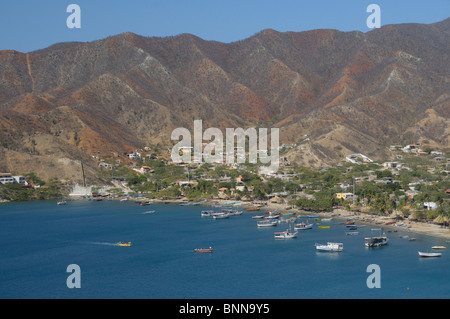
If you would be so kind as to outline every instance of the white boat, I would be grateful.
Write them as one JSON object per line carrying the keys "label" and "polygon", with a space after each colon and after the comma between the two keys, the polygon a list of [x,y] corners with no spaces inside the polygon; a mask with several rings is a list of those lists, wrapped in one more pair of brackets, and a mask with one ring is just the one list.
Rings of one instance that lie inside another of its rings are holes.
{"label": "white boat", "polygon": [[289,228],[288,230],[281,232],[275,232],[274,234],[274,238],[277,239],[288,239],[297,238],[298,231],[294,232],[292,232]]}
{"label": "white boat", "polygon": [[59,202],[58,200],[57,205],[65,205],[68,203],[64,200],[60,201]]}
{"label": "white boat", "polygon": [[316,248],[316,250],[326,252],[342,252],[343,250],[343,243],[336,243],[328,242],[326,245],[322,244],[315,244]]}
{"label": "white boat", "polygon": [[156,212],[157,211],[152,210],[150,211],[146,211],[142,213],[144,214],[152,214]]}
{"label": "white boat", "polygon": [[350,231],[345,233],[347,234],[345,235],[359,235],[359,232],[355,231]]}
{"label": "white boat", "polygon": [[313,224],[297,223],[299,224],[295,224],[294,229],[295,230],[305,230],[312,229]]}
{"label": "white boat", "polygon": [[214,214],[213,217],[215,219],[224,219],[229,218],[229,214],[227,213],[216,213],[218,214]]}
{"label": "white boat", "polygon": [[242,215],[243,213],[243,211],[231,211],[227,213],[231,216],[235,216]]}
{"label": "white boat", "polygon": [[278,222],[275,220],[261,220],[263,221],[258,221],[257,223],[257,227],[270,227],[277,226]]}
{"label": "white boat", "polygon": [[262,215],[255,215],[257,216],[252,216],[252,219],[262,219],[265,217]]}
{"label": "white boat", "polygon": [[378,231],[380,232],[380,236],[366,237],[365,240],[365,246],[368,247],[378,247],[382,246],[387,245],[389,240],[386,236],[382,236],[383,230],[384,229],[381,228],[377,229],[371,229],[371,231]]}
{"label": "white boat", "polygon": [[365,246],[368,247],[378,247],[382,246],[387,245],[389,240],[388,238],[384,236],[379,236],[381,237],[369,237],[365,238]]}
{"label": "white boat", "polygon": [[205,210],[201,211],[201,216],[204,217],[213,216],[215,213],[215,211],[211,210]]}
{"label": "white boat", "polygon": [[436,253],[420,252],[419,250],[418,255],[421,257],[439,257],[443,254],[441,253]]}

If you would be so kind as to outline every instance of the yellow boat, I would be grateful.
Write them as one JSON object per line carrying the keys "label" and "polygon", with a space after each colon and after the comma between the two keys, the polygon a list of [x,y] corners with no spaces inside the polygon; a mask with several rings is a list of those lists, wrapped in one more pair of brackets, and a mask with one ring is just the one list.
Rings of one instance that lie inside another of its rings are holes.
{"label": "yellow boat", "polygon": [[131,246],[131,242],[120,242],[116,244],[119,246]]}
{"label": "yellow boat", "polygon": [[330,226],[318,226],[319,229],[326,229],[330,228]]}
{"label": "yellow boat", "polygon": [[439,250],[443,250],[447,248],[444,246],[433,246],[432,249]]}

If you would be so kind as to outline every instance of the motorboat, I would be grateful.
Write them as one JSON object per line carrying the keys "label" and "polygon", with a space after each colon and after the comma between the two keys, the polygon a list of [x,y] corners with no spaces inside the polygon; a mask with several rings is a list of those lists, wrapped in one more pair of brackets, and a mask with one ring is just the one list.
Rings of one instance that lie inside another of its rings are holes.
{"label": "motorboat", "polygon": [[120,242],[116,244],[119,246],[131,246],[131,242]]}
{"label": "motorboat", "polygon": [[281,232],[275,232],[274,234],[274,238],[277,239],[288,239],[297,238],[298,231],[292,232],[289,228],[288,230]]}
{"label": "motorboat", "polygon": [[342,252],[343,250],[343,243],[337,243],[329,242],[325,245],[326,244],[315,244],[316,248],[317,251],[330,252]]}
{"label": "motorboat", "polygon": [[435,253],[425,252],[421,252],[419,251],[418,253],[419,257],[439,257],[443,254],[441,253]]}
{"label": "motorboat", "polygon": [[266,220],[258,221],[257,223],[257,227],[270,227],[277,226],[278,222],[279,221],[274,220],[270,220],[264,219]]}
{"label": "motorboat", "polygon": [[202,212],[201,210],[201,215],[202,217],[213,216],[215,213],[215,211],[211,210],[203,210]]}
{"label": "motorboat", "polygon": [[385,236],[380,236],[376,237],[369,237],[365,238],[365,246],[368,247],[378,247],[383,246],[388,244],[389,239]]}
{"label": "motorboat", "polygon": [[444,246],[432,246],[432,249],[437,250],[444,250],[447,248]]}
{"label": "motorboat", "polygon": [[312,224],[299,223],[294,225],[294,230],[305,230],[312,229],[313,225],[314,224]]}
{"label": "motorboat", "polygon": [[194,252],[207,253],[211,253],[213,252],[213,248],[211,247],[207,248],[198,248],[194,249]]}
{"label": "motorboat", "polygon": [[60,200],[62,201],[58,201],[57,204],[58,205],[65,205],[68,203],[64,200]]}
{"label": "motorboat", "polygon": [[214,214],[213,217],[215,219],[224,219],[229,218],[230,215],[227,213],[216,213],[218,214]]}
{"label": "motorboat", "polygon": [[318,226],[319,229],[328,229],[331,227],[329,226]]}
{"label": "motorboat", "polygon": [[253,218],[251,219],[262,219],[265,217],[262,215],[256,215],[251,217]]}

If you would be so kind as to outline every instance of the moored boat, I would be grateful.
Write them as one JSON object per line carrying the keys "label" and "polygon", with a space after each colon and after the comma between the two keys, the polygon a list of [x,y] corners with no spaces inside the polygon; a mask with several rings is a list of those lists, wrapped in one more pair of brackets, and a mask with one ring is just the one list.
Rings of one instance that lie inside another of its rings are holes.
{"label": "moored boat", "polygon": [[294,225],[294,230],[305,230],[312,229],[313,225],[313,224],[298,223]]}
{"label": "moored boat", "polygon": [[447,248],[444,246],[432,246],[432,249],[437,250],[444,250]]}
{"label": "moored boat", "polygon": [[331,227],[329,226],[318,226],[319,229],[328,229]]}
{"label": "moored boat", "polygon": [[262,219],[265,217],[262,215],[256,215],[251,217],[253,218],[251,219]]}
{"label": "moored boat", "polygon": [[274,238],[277,239],[288,239],[297,238],[298,231],[294,232],[292,232],[289,228],[288,230],[281,232],[275,232],[274,234]]}
{"label": "moored boat", "polygon": [[217,213],[213,215],[213,218],[216,219],[224,219],[229,218],[229,214],[227,213]]}
{"label": "moored boat", "polygon": [[258,211],[261,209],[258,207],[254,208],[250,208],[246,209],[247,212],[254,211]]}
{"label": "moored boat", "polygon": [[277,226],[278,222],[275,220],[265,220],[267,219],[259,221],[257,223],[257,227],[270,227]]}
{"label": "moored boat", "polygon": [[385,236],[380,236],[376,237],[369,237],[365,238],[365,246],[368,247],[378,247],[383,246],[388,244],[389,239]]}
{"label": "moored boat", "polygon": [[421,252],[419,251],[418,253],[419,257],[439,257],[443,254],[441,253],[435,253]]}
{"label": "moored boat", "polygon": [[343,250],[343,243],[337,243],[329,242],[325,245],[326,244],[315,244],[316,250],[326,252],[342,252]]}
{"label": "moored boat", "polygon": [[150,211],[146,211],[142,213],[144,214],[152,214],[156,212],[157,211],[152,210]]}

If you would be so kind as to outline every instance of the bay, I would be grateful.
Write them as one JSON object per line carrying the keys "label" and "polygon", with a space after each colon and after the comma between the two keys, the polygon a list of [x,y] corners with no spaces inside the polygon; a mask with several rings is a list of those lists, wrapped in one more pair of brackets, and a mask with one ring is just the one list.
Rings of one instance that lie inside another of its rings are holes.
{"label": "bay", "polygon": [[[440,258],[418,258],[418,251],[429,251],[433,245],[449,245],[443,239],[400,231],[387,234],[390,239],[388,246],[368,250],[364,245],[364,237],[370,236],[372,226],[358,229],[360,235],[345,236],[346,227],[336,220],[316,222],[312,230],[299,231],[298,239],[275,240],[272,233],[288,229],[286,224],[259,230],[251,212],[221,220],[200,216],[201,209],[212,209],[205,206],[180,206],[176,204],[154,204],[142,207],[133,202],[74,200],[63,206],[57,206],[55,201],[12,203],[0,205],[0,299],[55,299],[92,298],[205,299],[327,299],[333,298],[358,299],[406,299],[421,298],[446,299],[450,297],[450,257],[444,249]],[[66,284],[68,276],[67,265],[78,264],[81,271],[81,288],[69,289]],[[381,272],[381,288],[368,288],[366,281],[371,274],[366,268],[372,264],[379,265]],[[345,245],[342,253],[316,253],[315,243],[341,242]],[[214,247],[214,253],[194,253],[193,248],[205,248]],[[117,247],[118,241],[132,241],[132,247]],[[328,229],[317,229],[317,223],[331,227]],[[149,210],[156,210],[155,214],[142,214]],[[414,242],[402,236],[416,237]]]}

